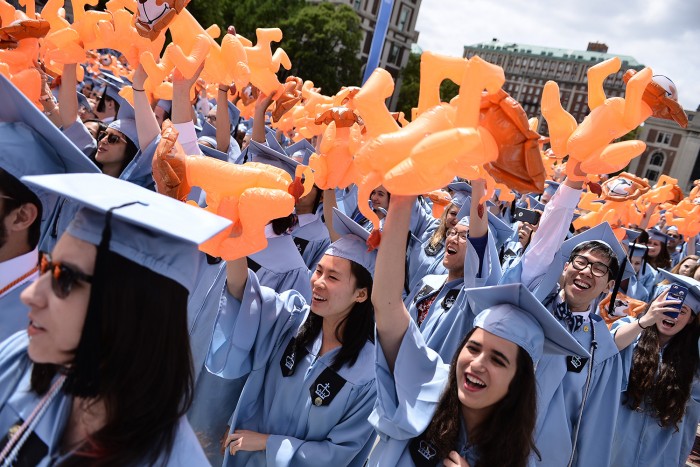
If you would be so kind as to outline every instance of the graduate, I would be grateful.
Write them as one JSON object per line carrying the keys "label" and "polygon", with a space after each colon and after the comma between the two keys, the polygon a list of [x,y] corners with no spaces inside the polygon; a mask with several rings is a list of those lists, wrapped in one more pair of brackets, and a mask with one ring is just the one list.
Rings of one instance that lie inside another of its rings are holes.
{"label": "graduate", "polygon": [[[617,321],[613,326],[615,343],[620,350],[626,377],[624,381],[613,446],[612,466],[640,466],[671,467],[684,466],[693,446],[700,415],[700,392],[698,342],[700,335],[700,324],[697,319],[700,308],[700,282],[690,278],[661,271],[662,276],[671,283],[665,285],[644,314],[637,319],[629,317]],[[682,305],[667,295],[672,283],[688,288],[688,292]]]}
{"label": "graduate", "polygon": [[374,319],[370,297],[376,252],[367,252],[366,241],[369,234],[341,213],[335,210],[334,229],[343,236],[330,246],[310,279],[314,297],[310,304],[295,290],[279,294],[259,284],[257,277],[247,268],[245,260],[227,262],[227,284],[207,361],[207,369],[222,378],[235,378],[250,372],[231,420],[224,465],[266,466],[340,465],[363,466],[374,441],[373,429],[367,420],[376,398],[374,367]]}
{"label": "graduate", "polygon": [[206,458],[184,416],[192,397],[192,367],[186,327],[186,299],[192,285],[199,244],[230,225],[230,221],[101,173],[23,177],[24,183],[71,199],[83,205],[53,251],[41,257],[41,277],[22,293],[22,300],[30,309],[28,330],[16,333],[0,347],[0,432],[9,433],[3,444],[0,461],[22,465],[207,465]]}
{"label": "graduate", "polygon": [[15,87],[4,77],[0,77],[0,100],[4,103],[0,108],[0,143],[3,147],[0,158],[0,341],[27,327],[27,308],[20,300],[21,292],[38,277],[38,244],[48,228],[48,214],[56,207],[57,197],[44,191],[27,186],[18,179],[25,175],[37,175],[73,172],[99,173],[99,169],[83,154]]}
{"label": "graduate", "polygon": [[646,263],[646,259],[648,246],[634,242],[629,245],[628,255],[629,261],[635,272],[628,280],[626,288],[623,290],[628,297],[643,301],[648,301],[652,290],[648,290],[642,281],[644,279],[647,267],[651,269]]}
{"label": "graduate", "polygon": [[671,257],[669,253],[668,246],[670,238],[667,234],[656,228],[646,230],[649,236],[647,244],[648,248],[648,263],[657,270],[662,269],[670,270],[672,266],[671,261]]}
{"label": "graduate", "polygon": [[595,312],[598,303],[612,288],[622,267],[622,280],[634,274],[627,262],[625,253],[607,223],[582,233],[564,242],[581,192],[582,182],[566,179],[548,203],[530,245],[518,263],[503,275],[502,283],[523,283],[571,333],[591,355],[591,359],[581,359],[575,356],[544,356],[536,369],[538,385],[538,418],[536,432],[536,444],[541,454],[541,465],[609,465],[618,403],[611,395],[617,391],[624,376],[618,351],[606,324]]}
{"label": "graduate", "polygon": [[[474,467],[497,465],[528,466],[537,453],[534,447],[534,432],[536,416],[536,387],[534,366],[544,353],[573,354],[585,358],[588,354],[549,313],[529,291],[519,284],[467,289],[470,307],[477,312],[473,329],[464,336],[448,368],[439,356],[426,345],[418,328],[397,295],[377,286],[372,296],[376,312],[378,345],[376,351],[378,398],[370,420],[379,433],[379,442],[368,461],[371,466],[420,466],[429,465],[462,466],[467,464]],[[392,275],[392,263],[399,259],[398,249],[380,250],[377,268],[378,277],[390,278],[395,290],[401,279]],[[390,214],[385,231],[398,227]]]}

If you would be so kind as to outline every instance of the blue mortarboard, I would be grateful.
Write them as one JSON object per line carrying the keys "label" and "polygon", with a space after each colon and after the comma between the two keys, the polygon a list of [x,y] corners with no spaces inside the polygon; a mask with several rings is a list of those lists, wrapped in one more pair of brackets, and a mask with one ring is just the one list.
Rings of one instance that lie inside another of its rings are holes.
{"label": "blue mortarboard", "polygon": [[[562,269],[564,263],[568,262],[572,252],[579,244],[586,242],[595,240],[604,242],[614,250],[619,265],[621,265],[626,258],[626,253],[615,236],[613,230],[606,221],[598,225],[570,238],[563,243],[559,253],[562,259]],[[626,261],[625,271],[622,277],[622,280],[632,277],[635,273],[633,267]]]}
{"label": "blue mortarboard", "polygon": [[113,75],[104,73],[101,79],[106,85],[104,92],[109,97],[122,104],[123,100],[119,94],[120,90],[127,84],[119,78]]}
{"label": "blue mortarboard", "polygon": [[0,153],[0,167],[16,178],[28,175],[37,175],[67,173],[100,173],[99,168],[78,148],[4,76],[0,76],[0,114],[0,141],[3,149]]}
{"label": "blue mortarboard", "polygon": [[216,138],[216,127],[213,126],[208,120],[204,119],[202,125],[202,129],[200,134],[198,135],[199,137],[204,136],[209,137]]}
{"label": "blue mortarboard", "polygon": [[369,237],[370,233],[346,215],[336,208],[333,208],[333,229],[342,237],[331,244],[326,251],[327,255],[344,258],[357,263],[364,267],[373,277],[377,253],[377,250],[369,251],[366,242]]}
{"label": "blue mortarboard", "polygon": [[294,178],[296,169],[299,163],[290,158],[283,153],[256,141],[251,141],[247,149],[248,153],[248,160],[255,162],[264,163],[283,169]]}
{"label": "blue mortarboard", "polygon": [[544,193],[547,193],[550,197],[554,195],[559,187],[560,183],[550,180],[546,180],[545,182],[545,186]]}
{"label": "blue mortarboard", "polygon": [[470,198],[471,192],[471,187],[468,183],[464,182],[453,182],[448,185],[448,188],[453,191],[451,203],[461,208]]}
{"label": "blue mortarboard", "polygon": [[196,282],[198,258],[198,246],[231,224],[229,220],[119,179],[102,174],[69,174],[26,177],[21,179],[26,183],[74,200],[82,206],[66,231],[69,235],[99,246],[106,223],[105,213],[114,208],[130,203],[135,203],[112,211],[110,250],[132,261],[181,284],[191,292]]}
{"label": "blue mortarboard", "polygon": [[625,246],[629,248],[630,244],[631,241],[635,241],[639,236],[641,232],[631,229],[624,229],[626,233],[621,243]]}
{"label": "blue mortarboard", "polygon": [[160,107],[166,112],[170,114],[172,109],[172,100],[165,100],[161,99],[157,102],[156,106]]}
{"label": "blue mortarboard", "polygon": [[[513,229],[500,218],[487,209],[488,222],[491,232],[494,236],[495,243],[498,249],[509,240],[514,233]],[[468,196],[462,205],[457,215],[458,220],[470,216],[471,206],[471,196]]]}
{"label": "blue mortarboard", "polygon": [[665,244],[670,240],[670,237],[666,234],[660,230],[656,228],[652,228],[647,230],[648,235],[650,240],[656,240],[661,242]]}
{"label": "blue mortarboard", "polygon": [[660,288],[659,294],[666,292],[673,283],[686,287],[689,291],[685,299],[685,303],[691,308],[692,312],[696,315],[700,312],[700,283],[692,278],[685,276],[671,273],[660,268],[659,271],[662,275],[664,280],[668,280],[671,284],[665,285]]}
{"label": "blue mortarboard", "polygon": [[314,146],[305,139],[303,139],[289,146],[285,150],[288,156],[300,162],[305,165],[308,165],[311,156],[315,151]]}
{"label": "blue mortarboard", "polygon": [[241,113],[240,109],[237,108],[236,105],[229,101],[228,102],[227,100],[229,117],[232,128],[235,128],[239,121]]}
{"label": "blue mortarboard", "polygon": [[506,285],[474,288],[465,290],[469,303],[476,316],[474,326],[516,344],[529,354],[534,363],[538,362],[543,353],[566,355],[575,355],[588,358],[589,354],[526,287],[521,284],[508,284]]}
{"label": "blue mortarboard", "polygon": [[648,247],[643,244],[633,243],[629,245],[629,257],[641,257],[643,258],[648,250]]}
{"label": "blue mortarboard", "polygon": [[527,195],[530,201],[530,208],[528,209],[534,210],[538,210],[543,212],[545,208],[545,204],[541,203],[537,198],[537,197],[531,194]]}
{"label": "blue mortarboard", "polygon": [[[221,152],[214,148],[209,147],[202,144],[198,145],[204,155],[210,157],[220,160],[224,162],[229,162],[228,154]],[[215,141],[213,146],[216,146]],[[199,138],[202,139],[204,138]]]}
{"label": "blue mortarboard", "polygon": [[92,107],[89,101],[85,95],[79,92],[77,94],[78,103],[79,107],[81,106],[88,110],[93,111]]}
{"label": "blue mortarboard", "polygon": [[108,125],[108,128],[111,128],[121,132],[138,148],[139,146],[138,133],[135,120],[135,113],[134,109],[128,101],[122,100],[120,107],[115,120]]}
{"label": "blue mortarboard", "polygon": [[285,150],[276,138],[276,130],[272,129],[268,127],[265,127],[266,135],[266,140],[269,147],[282,154],[286,154]]}

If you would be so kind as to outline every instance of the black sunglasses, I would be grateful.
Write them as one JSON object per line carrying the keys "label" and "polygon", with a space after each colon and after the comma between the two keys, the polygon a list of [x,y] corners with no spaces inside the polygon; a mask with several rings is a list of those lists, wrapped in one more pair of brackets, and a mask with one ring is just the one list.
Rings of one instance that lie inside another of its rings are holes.
{"label": "black sunglasses", "polygon": [[126,139],[123,138],[118,135],[112,133],[102,132],[98,134],[97,140],[100,141],[104,138],[106,137],[108,143],[111,144],[117,144],[118,142],[122,142],[127,143]]}
{"label": "black sunglasses", "polygon": [[51,271],[51,279],[52,291],[58,298],[63,299],[67,298],[76,282],[81,281],[91,283],[93,277],[76,270],[69,266],[59,263],[55,263],[51,261],[51,256],[47,253],[41,253],[39,266],[41,275]]}

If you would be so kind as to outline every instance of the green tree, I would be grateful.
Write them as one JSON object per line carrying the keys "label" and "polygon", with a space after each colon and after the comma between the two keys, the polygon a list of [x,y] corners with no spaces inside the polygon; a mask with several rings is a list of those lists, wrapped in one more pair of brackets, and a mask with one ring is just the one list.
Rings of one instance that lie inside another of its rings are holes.
{"label": "green tree", "polygon": [[308,4],[286,19],[277,22],[284,34],[284,39],[280,45],[288,54],[292,63],[292,69],[288,72],[281,70],[281,80],[287,75],[298,76],[305,80],[312,80],[316,87],[322,88],[324,94],[329,95],[336,93],[342,86],[359,85],[361,64],[358,56],[362,36],[358,15],[348,6],[323,2],[318,4]]}

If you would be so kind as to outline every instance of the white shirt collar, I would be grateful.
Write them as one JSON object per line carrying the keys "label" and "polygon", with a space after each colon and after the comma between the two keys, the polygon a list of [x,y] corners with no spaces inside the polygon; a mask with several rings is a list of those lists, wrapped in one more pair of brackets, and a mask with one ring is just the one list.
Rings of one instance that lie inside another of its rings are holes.
{"label": "white shirt collar", "polygon": [[[6,287],[11,283],[20,277],[26,274],[36,266],[38,261],[38,249],[35,249],[30,252],[0,263],[0,290]],[[38,272],[35,273],[16,284],[10,289],[5,292],[5,294],[28,281],[34,281],[38,276]]]}
{"label": "white shirt collar", "polygon": [[[581,316],[584,318],[584,322],[589,320],[592,307],[592,305],[594,304],[590,303],[588,309],[582,312],[570,312],[575,316]],[[556,301],[556,305],[560,304],[565,301],[564,300],[564,290],[563,289],[557,294]]]}

